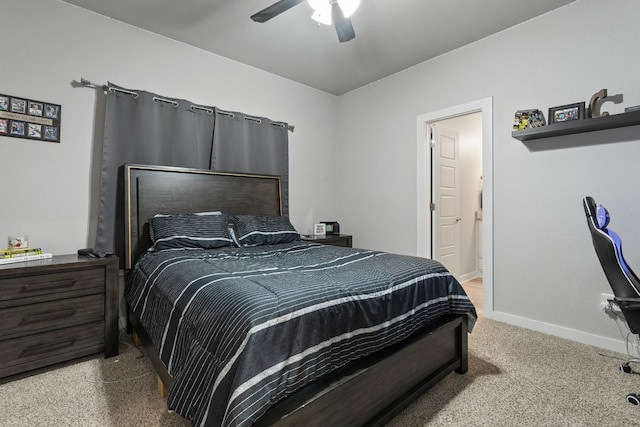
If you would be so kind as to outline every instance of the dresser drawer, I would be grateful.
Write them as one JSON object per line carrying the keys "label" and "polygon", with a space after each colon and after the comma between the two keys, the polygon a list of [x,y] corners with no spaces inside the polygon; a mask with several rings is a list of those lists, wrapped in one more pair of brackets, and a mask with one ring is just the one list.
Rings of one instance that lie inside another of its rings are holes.
{"label": "dresser drawer", "polygon": [[1,340],[38,332],[104,320],[104,296],[100,294],[81,297],[64,299],[57,301],[0,309],[0,345],[4,345]]}
{"label": "dresser drawer", "polygon": [[70,271],[45,274],[27,275],[0,279],[0,308],[9,306],[56,300],[68,296],[75,296],[100,293],[104,293],[105,268],[95,268],[93,269],[78,269]]}
{"label": "dresser drawer", "polygon": [[0,378],[25,371],[102,351],[104,344],[104,322],[96,322],[91,324],[61,329],[54,331],[26,336],[10,340],[0,341]]}

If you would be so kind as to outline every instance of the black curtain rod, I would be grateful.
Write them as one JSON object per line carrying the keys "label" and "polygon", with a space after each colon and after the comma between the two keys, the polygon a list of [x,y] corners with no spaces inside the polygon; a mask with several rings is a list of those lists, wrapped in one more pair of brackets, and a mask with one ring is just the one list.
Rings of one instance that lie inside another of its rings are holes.
{"label": "black curtain rod", "polygon": [[[79,84],[76,80],[72,82],[72,86],[77,87],[87,87],[97,89],[101,89],[105,91],[110,90],[116,91],[128,94],[133,96],[137,98],[138,94],[135,92],[115,87],[110,87],[106,85],[98,85],[93,83],[85,78],[81,78]],[[213,113],[211,109],[196,105],[192,105],[191,108]],[[294,132],[295,126],[287,123],[287,128],[289,132]],[[157,98],[158,100],[172,103],[176,102],[176,101]],[[231,113],[225,111],[219,110],[219,113],[230,115]],[[248,120],[259,120],[259,119],[248,116],[247,117]],[[278,123],[274,122],[273,125],[280,125],[285,123]]]}

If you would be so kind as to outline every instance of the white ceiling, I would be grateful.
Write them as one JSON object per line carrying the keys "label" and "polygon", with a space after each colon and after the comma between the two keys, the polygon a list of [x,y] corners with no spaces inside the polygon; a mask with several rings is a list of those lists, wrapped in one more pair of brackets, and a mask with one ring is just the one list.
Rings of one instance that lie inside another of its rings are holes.
{"label": "white ceiling", "polygon": [[[340,44],[334,29],[327,26],[318,26],[310,17],[312,10],[306,1],[265,23],[252,22],[250,16],[275,2],[275,0],[63,0],[80,7],[255,67],[332,94],[339,95],[508,28],[567,4],[576,0],[362,0],[359,8],[351,18],[356,35],[356,39]],[[523,40],[523,44],[536,42]]]}

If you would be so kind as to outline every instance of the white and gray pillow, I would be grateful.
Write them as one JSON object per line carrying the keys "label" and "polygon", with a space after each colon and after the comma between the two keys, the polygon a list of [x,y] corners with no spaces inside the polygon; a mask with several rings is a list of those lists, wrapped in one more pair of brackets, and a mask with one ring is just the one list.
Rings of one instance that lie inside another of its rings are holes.
{"label": "white and gray pillow", "polygon": [[235,228],[235,235],[237,242],[240,246],[250,246],[269,245],[292,242],[300,239],[300,234],[295,230],[288,217],[278,216],[235,215],[229,217]]}
{"label": "white and gray pillow", "polygon": [[153,250],[177,249],[209,249],[230,246],[234,243],[229,234],[228,227],[229,218],[226,214],[218,212],[203,212],[205,213],[162,215],[157,215],[149,220],[151,241]]}

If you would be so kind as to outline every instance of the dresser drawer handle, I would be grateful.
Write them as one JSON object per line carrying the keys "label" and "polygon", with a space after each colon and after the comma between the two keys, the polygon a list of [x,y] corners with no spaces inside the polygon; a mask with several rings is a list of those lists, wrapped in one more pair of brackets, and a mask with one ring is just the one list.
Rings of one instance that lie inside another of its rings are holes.
{"label": "dresser drawer handle", "polygon": [[42,313],[30,315],[24,318],[20,321],[19,325],[24,325],[28,324],[44,322],[45,321],[54,320],[62,318],[71,317],[76,313],[76,309],[74,308],[72,309],[68,309],[56,311]]}
{"label": "dresser drawer handle", "polygon": [[32,283],[25,284],[20,291],[20,293],[36,292],[38,291],[59,289],[72,287],[76,285],[78,279],[71,279],[69,280],[63,280],[46,282],[38,283],[30,284]]}
{"label": "dresser drawer handle", "polygon": [[78,339],[77,337],[73,337],[67,340],[58,342],[38,344],[24,348],[18,357],[21,358],[35,355],[49,352],[62,349],[73,346]]}

